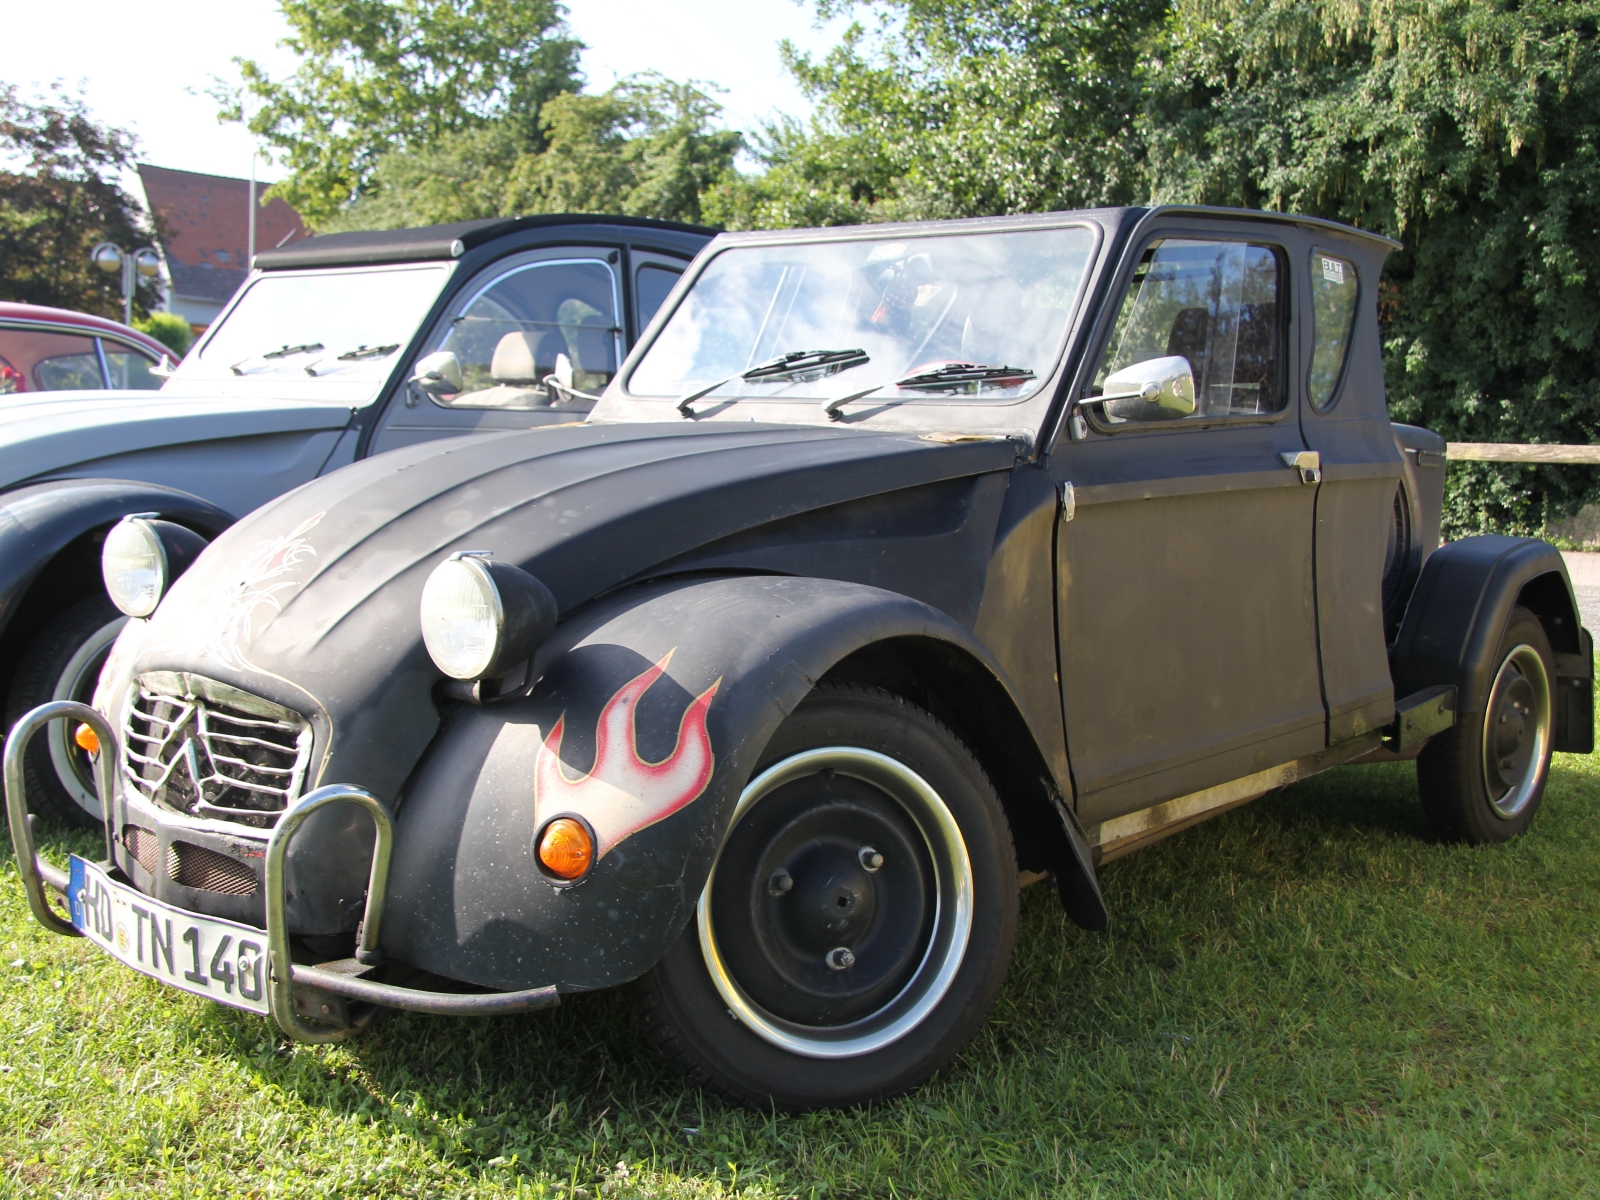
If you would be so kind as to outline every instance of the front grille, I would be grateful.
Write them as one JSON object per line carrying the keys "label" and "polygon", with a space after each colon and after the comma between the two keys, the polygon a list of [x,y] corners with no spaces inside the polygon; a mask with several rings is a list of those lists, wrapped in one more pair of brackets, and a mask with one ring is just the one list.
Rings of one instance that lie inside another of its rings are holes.
{"label": "front grille", "polygon": [[300,794],[311,749],[311,728],[301,716],[270,702],[199,677],[162,672],[140,677],[123,727],[123,771],[126,782],[148,800],[180,812],[265,828]]}
{"label": "front grille", "polygon": [[183,886],[230,896],[251,896],[258,890],[255,871],[248,865],[204,847],[181,841],[174,841],[169,846],[167,856],[167,871],[170,878]]}
{"label": "front grille", "polygon": [[154,832],[135,825],[125,825],[123,833],[124,845],[143,869],[153,875],[156,869],[159,851],[159,844],[157,836]]}

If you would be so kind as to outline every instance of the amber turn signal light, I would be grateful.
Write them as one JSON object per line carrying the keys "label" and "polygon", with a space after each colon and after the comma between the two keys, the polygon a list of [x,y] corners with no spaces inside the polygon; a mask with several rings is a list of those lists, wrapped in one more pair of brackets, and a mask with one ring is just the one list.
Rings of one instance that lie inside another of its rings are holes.
{"label": "amber turn signal light", "polygon": [[585,873],[593,860],[594,848],[591,834],[580,821],[563,817],[550,822],[540,837],[537,852],[540,863],[553,875],[562,880],[575,880]]}
{"label": "amber turn signal light", "polygon": [[100,744],[97,736],[93,729],[86,723],[80,723],[74,733],[74,741],[82,749],[92,755],[98,754],[100,750]]}

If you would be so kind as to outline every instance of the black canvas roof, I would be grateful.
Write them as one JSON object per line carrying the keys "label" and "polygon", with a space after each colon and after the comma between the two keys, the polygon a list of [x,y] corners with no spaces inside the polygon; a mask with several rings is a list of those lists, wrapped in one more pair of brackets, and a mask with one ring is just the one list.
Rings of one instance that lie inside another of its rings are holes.
{"label": "black canvas roof", "polygon": [[713,236],[717,230],[689,224],[645,218],[586,214],[556,214],[513,218],[492,218],[405,229],[335,233],[313,237],[292,245],[259,253],[253,263],[262,270],[444,260],[458,257],[474,247],[507,234],[535,228],[578,225],[619,227]]}

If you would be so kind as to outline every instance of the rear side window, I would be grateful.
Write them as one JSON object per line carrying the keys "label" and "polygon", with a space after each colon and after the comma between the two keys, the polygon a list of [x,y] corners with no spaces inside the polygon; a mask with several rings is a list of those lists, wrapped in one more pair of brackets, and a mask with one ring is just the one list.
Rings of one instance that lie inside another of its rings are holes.
{"label": "rear side window", "polygon": [[1314,342],[1308,388],[1310,401],[1317,410],[1327,409],[1335,400],[1349,350],[1359,290],[1356,266],[1348,260],[1315,251],[1312,257],[1312,313]]}
{"label": "rear side window", "polygon": [[[1282,275],[1277,254],[1269,246],[1232,242],[1169,239],[1155,242],[1142,257],[1123,302],[1111,340],[1091,387],[1091,397],[1102,394],[1106,377],[1137,364],[1170,357],[1183,357],[1189,364],[1195,387],[1195,410],[1188,420],[1276,413],[1285,406],[1280,294]],[[1121,419],[1107,415],[1107,421],[1120,425]]]}
{"label": "rear side window", "polygon": [[44,391],[90,389],[101,389],[105,387],[98,358],[91,339],[69,339],[83,344],[83,349],[75,353],[57,354],[38,360],[33,371],[37,388]]}
{"label": "rear side window", "polygon": [[653,264],[647,264],[639,268],[636,275],[636,288],[639,322],[638,326],[641,331],[647,326],[681,276],[681,272]]}
{"label": "rear side window", "polygon": [[103,345],[112,389],[156,390],[160,388],[163,381],[149,372],[154,364],[148,356],[115,342],[105,341]]}

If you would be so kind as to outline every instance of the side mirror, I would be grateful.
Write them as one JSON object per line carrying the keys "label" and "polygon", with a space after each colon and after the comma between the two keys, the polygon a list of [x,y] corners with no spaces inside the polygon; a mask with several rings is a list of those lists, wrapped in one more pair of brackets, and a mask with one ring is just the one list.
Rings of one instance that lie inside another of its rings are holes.
{"label": "side mirror", "polygon": [[1187,359],[1181,356],[1169,356],[1136,363],[1115,372],[1105,379],[1101,396],[1092,398],[1094,402],[1103,402],[1108,415],[1126,420],[1152,421],[1181,419],[1196,412],[1195,388],[1192,370]]}
{"label": "side mirror", "polygon": [[438,351],[425,356],[417,362],[415,373],[408,382],[431,395],[451,395],[460,393],[463,389],[463,376],[459,360],[452,351]]}

